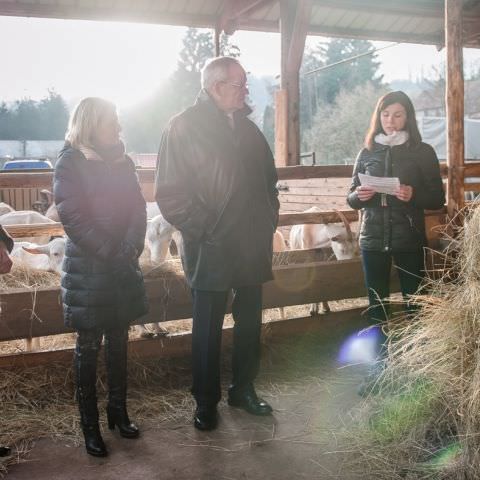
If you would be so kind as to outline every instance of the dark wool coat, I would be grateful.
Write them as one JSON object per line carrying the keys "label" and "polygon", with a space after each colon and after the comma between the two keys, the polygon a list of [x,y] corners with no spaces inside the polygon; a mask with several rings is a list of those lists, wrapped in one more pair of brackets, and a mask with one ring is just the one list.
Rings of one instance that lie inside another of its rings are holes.
{"label": "dark wool coat", "polygon": [[[360,246],[363,250],[404,252],[420,250],[426,243],[424,209],[441,209],[446,201],[437,157],[432,147],[422,142],[417,147],[411,147],[406,144],[393,147],[377,144],[370,150],[364,148],[359,154],[355,164],[351,188],[347,200],[351,208],[364,210],[360,232]],[[360,184],[358,172],[374,176],[399,177],[400,183],[413,186],[413,196],[409,202],[404,202],[391,195],[376,194],[367,202],[360,201],[355,190]]]}
{"label": "dark wool coat", "polygon": [[133,162],[126,156],[121,161],[89,160],[79,151],[67,144],[60,153],[55,169],[54,182],[54,194],[59,216],[67,236],[66,250],[61,283],[65,324],[76,329],[105,328],[125,326],[148,311],[142,274],[139,267],[138,258],[143,250],[146,227],[146,205],[140,189]]}
{"label": "dark wool coat", "polygon": [[14,241],[0,225],[0,241],[5,243],[6,246],[8,251],[11,252],[13,248],[14,244]]}
{"label": "dark wool coat", "polygon": [[202,90],[196,104],[172,119],[162,137],[158,158],[156,180],[156,199],[163,216],[181,232],[184,241],[183,266],[188,282],[192,288],[210,291],[225,291],[231,288],[250,285],[257,285],[272,279],[272,238],[277,225],[279,208],[276,171],[272,154],[264,137],[257,127],[247,116],[251,111],[248,107],[234,114],[235,129],[230,128],[224,113],[218,108],[206,92]]}

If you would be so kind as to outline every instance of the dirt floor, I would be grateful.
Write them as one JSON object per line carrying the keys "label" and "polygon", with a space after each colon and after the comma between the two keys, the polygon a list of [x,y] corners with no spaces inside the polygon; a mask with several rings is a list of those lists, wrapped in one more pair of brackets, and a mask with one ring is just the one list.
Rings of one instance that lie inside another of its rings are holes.
{"label": "dirt floor", "polygon": [[[279,480],[336,478],[345,480],[362,478],[361,472],[351,472],[347,462],[349,445],[342,433],[350,421],[349,411],[362,402],[355,389],[365,372],[365,367],[355,366],[342,367],[337,361],[338,350],[347,337],[364,326],[360,317],[358,321],[341,324],[319,319],[318,327],[313,331],[284,340],[279,343],[265,345],[261,372],[257,384],[257,391],[275,408],[272,417],[257,418],[221,403],[219,428],[213,432],[197,432],[191,424],[191,400],[185,400],[179,415],[172,415],[159,422],[151,420],[134,406],[138,392],[129,400],[142,431],[141,438],[136,440],[123,439],[104,428],[104,436],[110,455],[105,459],[96,459],[87,455],[78,441],[67,436],[56,439],[46,438],[37,441],[22,463],[10,466],[7,478],[13,480],[54,480],[127,479],[131,480],[168,479],[250,480],[270,479]],[[189,377],[187,373],[181,380],[173,379],[173,385],[187,392],[189,385]],[[188,359],[178,360],[183,368],[188,373]],[[167,377],[164,389],[172,383]],[[148,410],[148,404],[143,404],[142,409]],[[228,370],[223,377],[228,381]]]}

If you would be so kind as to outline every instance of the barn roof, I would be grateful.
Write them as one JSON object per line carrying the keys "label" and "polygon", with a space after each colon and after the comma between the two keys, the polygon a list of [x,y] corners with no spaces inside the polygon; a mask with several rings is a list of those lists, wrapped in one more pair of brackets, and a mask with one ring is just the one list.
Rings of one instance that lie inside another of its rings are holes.
{"label": "barn roof", "polygon": [[[140,22],[212,28],[219,25],[227,30],[238,29],[278,32],[280,13],[279,1],[273,0],[0,0],[0,15],[52,18]],[[312,0],[312,11],[308,32],[313,35],[332,36],[444,45],[444,0],[404,0],[392,2],[384,0]],[[480,47],[480,0],[466,0],[464,8],[464,45],[474,47]]]}

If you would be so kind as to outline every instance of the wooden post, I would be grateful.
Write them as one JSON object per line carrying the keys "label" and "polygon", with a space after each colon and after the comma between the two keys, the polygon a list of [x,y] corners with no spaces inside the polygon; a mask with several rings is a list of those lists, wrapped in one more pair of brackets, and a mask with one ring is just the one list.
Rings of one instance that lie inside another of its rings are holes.
{"label": "wooden post", "polygon": [[286,89],[280,89],[275,92],[275,162],[277,167],[284,167],[288,166],[288,93]]}
{"label": "wooden post", "polygon": [[220,55],[220,40],[221,30],[219,26],[217,25],[215,29],[214,35],[215,39],[215,57],[219,57]]}
{"label": "wooden post", "polygon": [[300,99],[299,72],[303,55],[311,7],[311,0],[300,0],[293,2],[286,0],[280,0],[281,60],[281,89],[285,91],[280,97],[282,102],[286,102],[282,109],[282,116],[285,109],[287,118],[279,123],[286,128],[286,147],[282,148],[284,131],[276,126],[276,144],[281,150],[276,150],[277,166],[298,165],[300,160],[300,132],[299,103]]}
{"label": "wooden post", "polygon": [[446,102],[447,124],[447,149],[448,183],[447,211],[451,219],[464,205],[464,90],[463,57],[462,14],[463,0],[445,0],[445,35],[447,55],[446,78]]}

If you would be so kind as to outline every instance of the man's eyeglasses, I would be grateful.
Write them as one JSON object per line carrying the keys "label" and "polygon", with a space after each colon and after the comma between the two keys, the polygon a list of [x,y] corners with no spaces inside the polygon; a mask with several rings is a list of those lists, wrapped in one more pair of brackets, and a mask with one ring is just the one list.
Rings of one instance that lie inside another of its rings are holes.
{"label": "man's eyeglasses", "polygon": [[221,81],[221,83],[223,83],[236,87],[240,89],[244,89],[242,88],[248,89],[249,87],[248,83],[238,83],[225,81]]}

